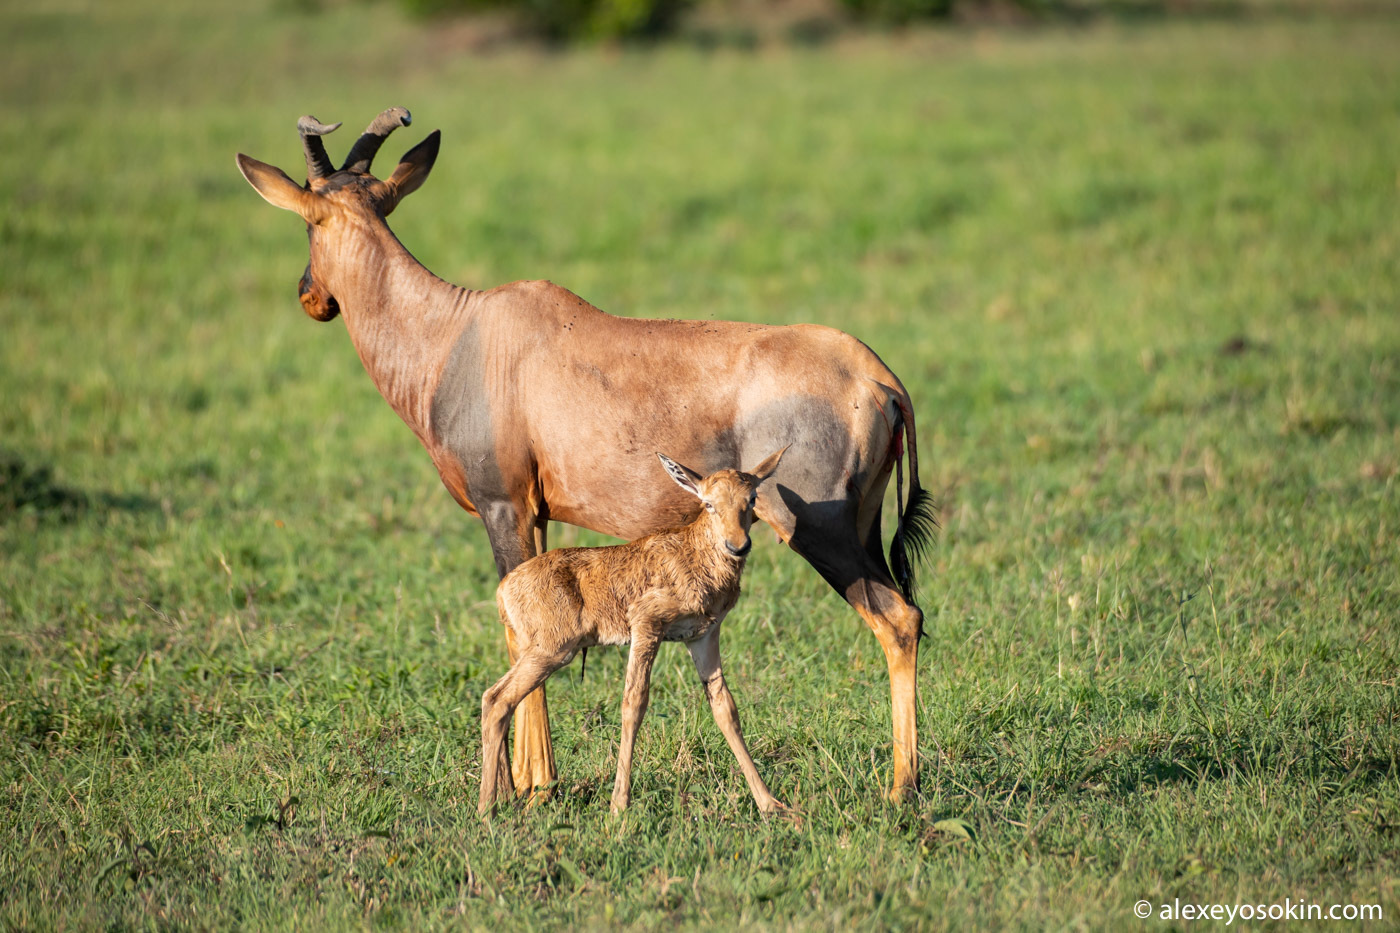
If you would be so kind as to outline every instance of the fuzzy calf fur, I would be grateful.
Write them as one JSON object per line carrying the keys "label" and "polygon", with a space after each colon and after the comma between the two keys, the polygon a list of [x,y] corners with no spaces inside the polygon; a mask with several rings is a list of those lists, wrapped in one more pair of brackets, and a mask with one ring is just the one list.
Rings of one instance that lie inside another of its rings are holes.
{"label": "fuzzy calf fur", "polygon": [[597,645],[631,645],[622,706],[622,735],[611,805],[614,814],[626,808],[630,798],[630,774],[636,734],[648,704],[651,668],[661,641],[683,641],[690,650],[715,718],[737,760],[760,811],[767,814],[783,808],[763,782],[744,744],[735,704],[723,678],[719,655],[719,626],[738,599],[758,488],[776,469],[784,451],[779,450],[748,473],[726,468],[705,477],[658,453],[674,482],[705,503],[698,517],[688,525],[614,547],[558,549],[533,558],[509,573],[498,587],[497,601],[514,663],[508,673],[482,696],[483,769],[479,813],[489,813],[500,791],[511,787],[505,743],[508,722],[517,705],[581,650]]}

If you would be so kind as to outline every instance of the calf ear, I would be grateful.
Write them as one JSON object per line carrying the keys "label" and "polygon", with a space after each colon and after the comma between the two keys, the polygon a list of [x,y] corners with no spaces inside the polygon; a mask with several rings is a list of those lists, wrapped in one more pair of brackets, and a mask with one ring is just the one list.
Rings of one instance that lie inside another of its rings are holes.
{"label": "calf ear", "polygon": [[401,200],[418,189],[427,178],[436,160],[440,146],[440,131],[435,130],[424,140],[405,154],[392,174],[383,184],[385,192],[381,208],[384,216],[392,212]]}
{"label": "calf ear", "polygon": [[783,455],[791,445],[787,445],[769,456],[756,467],[748,471],[760,484],[771,476],[775,471]]}
{"label": "calf ear", "polygon": [[319,196],[297,184],[280,169],[239,153],[236,158],[237,164],[244,177],[264,199],[274,206],[297,213],[309,223],[315,224],[324,219],[325,213],[324,201]]}
{"label": "calf ear", "polygon": [[668,473],[675,482],[685,490],[698,497],[700,496],[698,486],[702,479],[698,473],[658,452],[657,455]]}

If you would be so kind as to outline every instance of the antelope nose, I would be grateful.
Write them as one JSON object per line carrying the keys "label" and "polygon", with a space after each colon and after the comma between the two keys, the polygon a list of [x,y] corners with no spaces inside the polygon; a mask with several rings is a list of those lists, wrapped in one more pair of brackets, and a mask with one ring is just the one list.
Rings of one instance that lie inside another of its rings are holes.
{"label": "antelope nose", "polygon": [[727,541],[725,543],[727,550],[733,555],[737,557],[743,557],[747,555],[751,548],[751,539],[746,537],[742,546],[737,548]]}

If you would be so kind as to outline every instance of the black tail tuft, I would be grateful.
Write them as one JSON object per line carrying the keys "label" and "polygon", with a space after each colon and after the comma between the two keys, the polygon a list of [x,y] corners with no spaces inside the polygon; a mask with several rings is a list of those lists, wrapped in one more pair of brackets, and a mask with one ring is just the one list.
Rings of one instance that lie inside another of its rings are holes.
{"label": "black tail tuft", "polygon": [[925,490],[917,486],[917,480],[911,486],[910,496],[898,521],[897,528],[890,545],[890,565],[896,581],[905,599],[914,603],[916,590],[914,573],[916,565],[922,562],[934,540],[938,526],[936,514],[937,508],[931,495]]}

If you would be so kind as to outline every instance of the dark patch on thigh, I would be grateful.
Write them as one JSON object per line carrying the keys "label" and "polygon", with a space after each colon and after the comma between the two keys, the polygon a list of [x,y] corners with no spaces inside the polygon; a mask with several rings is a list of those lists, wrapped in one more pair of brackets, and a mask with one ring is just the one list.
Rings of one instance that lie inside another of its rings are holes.
{"label": "dark patch on thigh", "polygon": [[795,534],[800,525],[823,525],[835,528],[849,523],[853,529],[856,509],[852,480],[854,444],[845,421],[839,417],[830,399],[813,396],[794,396],[776,400],[744,418],[735,428],[737,453],[743,468],[751,468],[778,449],[789,446],[774,477],[759,490],[764,512],[791,534]]}

